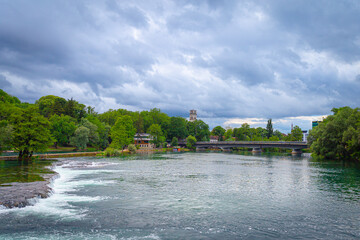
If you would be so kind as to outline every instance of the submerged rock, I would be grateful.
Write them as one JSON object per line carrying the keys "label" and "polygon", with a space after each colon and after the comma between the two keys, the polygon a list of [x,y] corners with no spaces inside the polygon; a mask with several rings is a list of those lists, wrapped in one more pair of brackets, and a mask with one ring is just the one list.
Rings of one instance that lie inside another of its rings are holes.
{"label": "submerged rock", "polygon": [[52,174],[48,174],[42,175],[45,181],[25,182],[16,182],[1,184],[0,187],[0,205],[7,207],[5,208],[10,208],[19,207],[19,208],[34,204],[35,203],[34,199],[39,198],[46,198],[51,195],[52,191],[50,184],[53,179],[59,174],[54,173]]}

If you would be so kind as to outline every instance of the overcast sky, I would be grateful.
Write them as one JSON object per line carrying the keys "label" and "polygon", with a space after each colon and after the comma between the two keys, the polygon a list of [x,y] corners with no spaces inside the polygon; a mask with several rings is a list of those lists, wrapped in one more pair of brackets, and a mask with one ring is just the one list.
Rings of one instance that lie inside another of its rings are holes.
{"label": "overcast sky", "polygon": [[56,95],[68,99],[72,97],[83,104],[94,106],[99,113],[109,109],[124,108],[131,110],[146,110],[156,107],[171,116],[187,117],[190,109],[198,109],[198,117],[208,122],[211,128],[217,125],[237,127],[246,121],[255,127],[265,126],[267,118],[272,118],[276,129],[287,132],[292,122],[307,130],[311,127],[311,121],[331,113],[333,107],[347,106],[360,107],[360,1],[325,0],[309,1],[222,1],[218,0],[198,1],[124,1],[108,0],[100,1],[62,0],[40,1],[0,0],[0,88],[24,101],[32,102],[44,95]]}

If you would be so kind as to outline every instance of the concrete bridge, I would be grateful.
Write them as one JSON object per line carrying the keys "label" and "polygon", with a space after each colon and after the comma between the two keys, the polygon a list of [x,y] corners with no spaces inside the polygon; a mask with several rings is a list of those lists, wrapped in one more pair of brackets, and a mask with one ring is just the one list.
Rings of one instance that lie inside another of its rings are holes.
{"label": "concrete bridge", "polygon": [[[253,148],[252,152],[261,152],[262,147],[263,148],[281,148],[292,149],[292,154],[300,154],[303,152],[300,150],[307,148],[308,146],[306,142],[295,142],[275,141],[221,141],[217,142],[196,142],[195,147],[200,150],[201,149],[217,148],[224,149],[230,149],[240,147],[249,148]],[[182,146],[186,146],[186,142],[180,142],[179,145]]]}

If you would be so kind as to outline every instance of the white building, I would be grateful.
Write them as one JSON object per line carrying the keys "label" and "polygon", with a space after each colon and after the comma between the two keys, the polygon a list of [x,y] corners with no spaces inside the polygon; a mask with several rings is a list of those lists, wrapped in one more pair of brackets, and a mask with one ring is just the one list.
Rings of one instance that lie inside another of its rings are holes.
{"label": "white building", "polygon": [[302,141],[304,142],[307,142],[308,135],[308,131],[306,130],[301,132],[303,133]]}

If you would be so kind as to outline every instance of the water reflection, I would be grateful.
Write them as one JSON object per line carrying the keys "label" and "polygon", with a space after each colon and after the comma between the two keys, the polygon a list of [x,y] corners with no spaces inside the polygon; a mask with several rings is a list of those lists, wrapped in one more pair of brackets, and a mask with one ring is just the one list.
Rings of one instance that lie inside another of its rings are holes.
{"label": "water reflection", "polygon": [[28,182],[43,181],[43,176],[41,175],[55,173],[47,167],[50,166],[54,160],[32,160],[28,161],[7,160],[3,161],[0,161],[0,186],[7,186],[7,183],[16,182]]}
{"label": "water reflection", "polygon": [[347,200],[360,201],[360,169],[358,164],[353,162],[323,161],[311,161],[312,169],[312,176],[316,182],[319,190],[328,192],[329,194],[336,195],[339,199]]}

